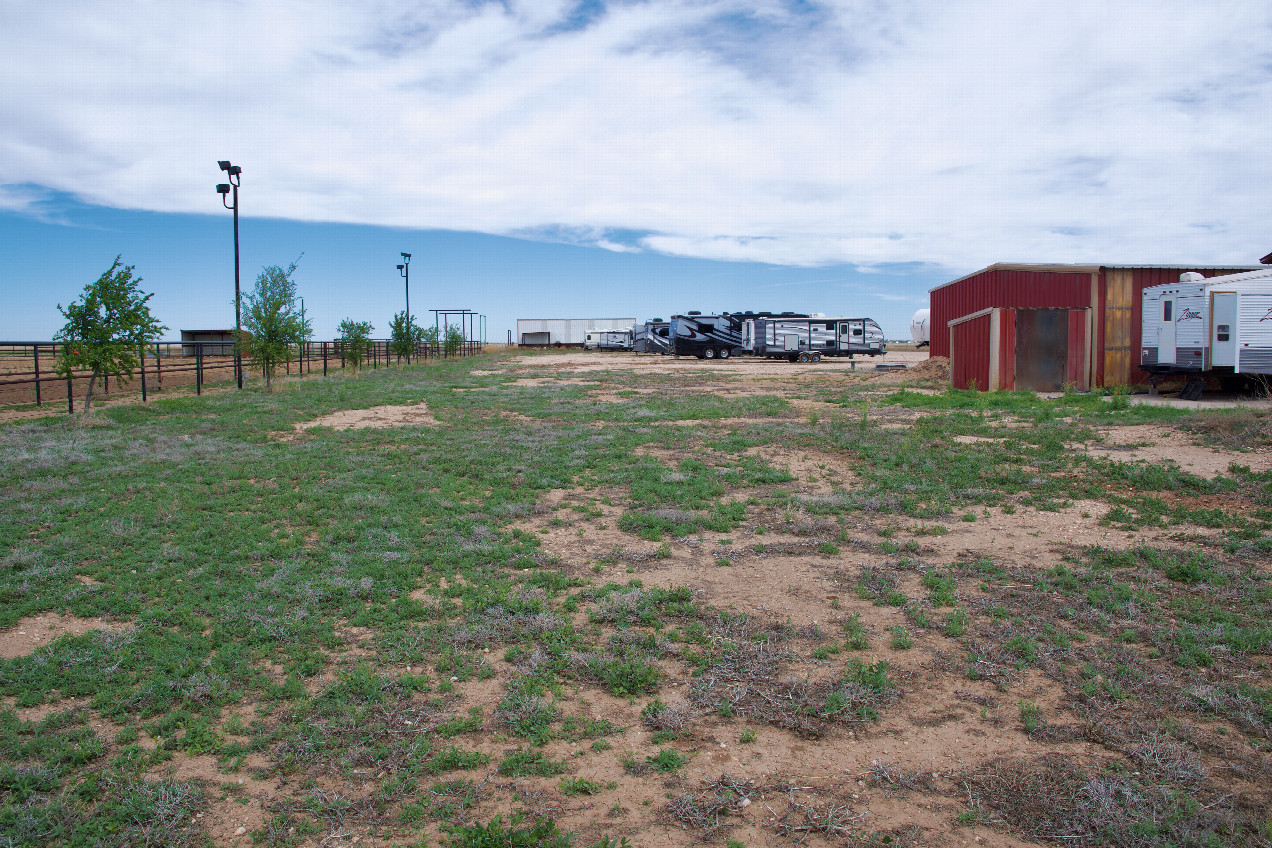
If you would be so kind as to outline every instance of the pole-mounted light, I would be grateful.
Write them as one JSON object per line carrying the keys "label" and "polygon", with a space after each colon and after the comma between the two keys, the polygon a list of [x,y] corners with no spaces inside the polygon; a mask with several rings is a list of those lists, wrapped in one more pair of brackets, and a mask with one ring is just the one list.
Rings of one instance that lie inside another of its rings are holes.
{"label": "pole-mounted light", "polygon": [[[241,167],[233,165],[227,160],[218,160],[218,167],[227,174],[228,183],[217,184],[216,190],[221,197],[225,207],[233,211],[235,263],[235,304],[236,326],[235,366],[237,385],[239,389],[243,389],[243,377],[241,355],[238,343],[241,339],[241,301],[240,278],[240,260],[238,218],[238,189],[241,183]],[[232,191],[232,202],[227,202]]]}
{"label": "pole-mounted light", "polygon": [[[404,262],[396,266],[402,276],[405,280],[405,290],[407,331],[409,337],[412,324],[409,306],[409,263],[411,258],[411,254],[406,252],[400,252]],[[410,355],[408,354],[407,360],[409,365],[410,359]]]}

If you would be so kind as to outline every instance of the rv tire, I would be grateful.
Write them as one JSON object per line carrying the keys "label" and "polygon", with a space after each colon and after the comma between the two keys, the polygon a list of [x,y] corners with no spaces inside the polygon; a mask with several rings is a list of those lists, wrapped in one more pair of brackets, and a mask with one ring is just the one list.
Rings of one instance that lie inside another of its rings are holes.
{"label": "rv tire", "polygon": [[723,348],[718,351],[718,358],[723,359],[729,359],[732,353],[731,349],[727,348]]}
{"label": "rv tire", "polygon": [[714,359],[716,355],[716,351],[712,348],[707,348],[702,352],[702,357],[706,359]]}
{"label": "rv tire", "polygon": [[812,362],[820,362],[822,358],[821,353],[816,353],[812,355]]}
{"label": "rv tire", "polygon": [[801,363],[807,363],[809,360],[809,354],[805,352],[798,354],[798,361]]}

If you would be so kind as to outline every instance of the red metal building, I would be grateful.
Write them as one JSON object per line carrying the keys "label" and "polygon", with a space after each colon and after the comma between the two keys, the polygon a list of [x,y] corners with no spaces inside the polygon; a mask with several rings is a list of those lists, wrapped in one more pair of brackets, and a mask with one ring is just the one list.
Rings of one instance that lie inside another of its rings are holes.
{"label": "red metal building", "polygon": [[1134,384],[1148,378],[1138,367],[1141,323],[1141,291],[1149,286],[1178,281],[1181,273],[1194,270],[1208,277],[1253,270],[1260,266],[1213,268],[1185,266],[1045,265],[999,263],[930,290],[931,355],[950,357],[952,383],[957,388],[1059,390],[1070,384],[1080,388]]}

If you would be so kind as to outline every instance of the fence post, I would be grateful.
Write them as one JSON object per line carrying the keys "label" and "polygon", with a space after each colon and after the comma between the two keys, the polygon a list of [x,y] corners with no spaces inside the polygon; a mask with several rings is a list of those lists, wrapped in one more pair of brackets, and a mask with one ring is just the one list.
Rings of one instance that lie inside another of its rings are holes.
{"label": "fence post", "polygon": [[328,369],[327,348],[327,342],[323,340],[322,345],[323,371],[323,376],[326,377]]}
{"label": "fence post", "polygon": [[34,353],[35,388],[37,406],[41,406],[41,392],[40,381],[39,358],[39,345],[37,344],[33,347]]}
{"label": "fence post", "polygon": [[156,367],[157,379],[159,390],[162,386],[161,350],[161,344],[158,342],[155,343],[156,357]]}
{"label": "fence post", "polygon": [[203,375],[203,342],[195,342],[196,354],[196,394],[201,396],[201,391]]}
{"label": "fence post", "polygon": [[67,378],[67,392],[68,414],[74,414],[73,389],[73,383],[70,371],[68,369]]}
{"label": "fence post", "polygon": [[146,380],[145,359],[146,353],[145,346],[143,343],[140,353],[140,374],[141,388],[143,403],[147,402],[147,389]]}

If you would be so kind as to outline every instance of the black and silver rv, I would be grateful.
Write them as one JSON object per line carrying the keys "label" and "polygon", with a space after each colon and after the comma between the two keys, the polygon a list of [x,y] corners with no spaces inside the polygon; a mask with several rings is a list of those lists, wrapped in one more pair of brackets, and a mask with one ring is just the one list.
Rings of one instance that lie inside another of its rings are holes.
{"label": "black and silver rv", "polygon": [[671,352],[678,356],[692,356],[709,359],[724,359],[743,354],[742,331],[744,322],[764,318],[804,318],[808,315],[792,313],[749,312],[723,313],[716,315],[704,315],[696,311],[672,317],[670,329],[671,343]]}
{"label": "black and silver rv", "polygon": [[744,320],[742,328],[742,349],[747,354],[770,358],[783,358],[792,361],[818,361],[821,357],[866,355],[875,356],[886,353],[886,342],[880,326],[870,318],[830,318],[819,315],[801,317],[779,316],[765,316]]}
{"label": "black and silver rv", "polygon": [[636,352],[640,353],[644,352],[666,354],[670,352],[670,322],[657,319],[647,320],[644,325],[637,325],[634,344]]}

